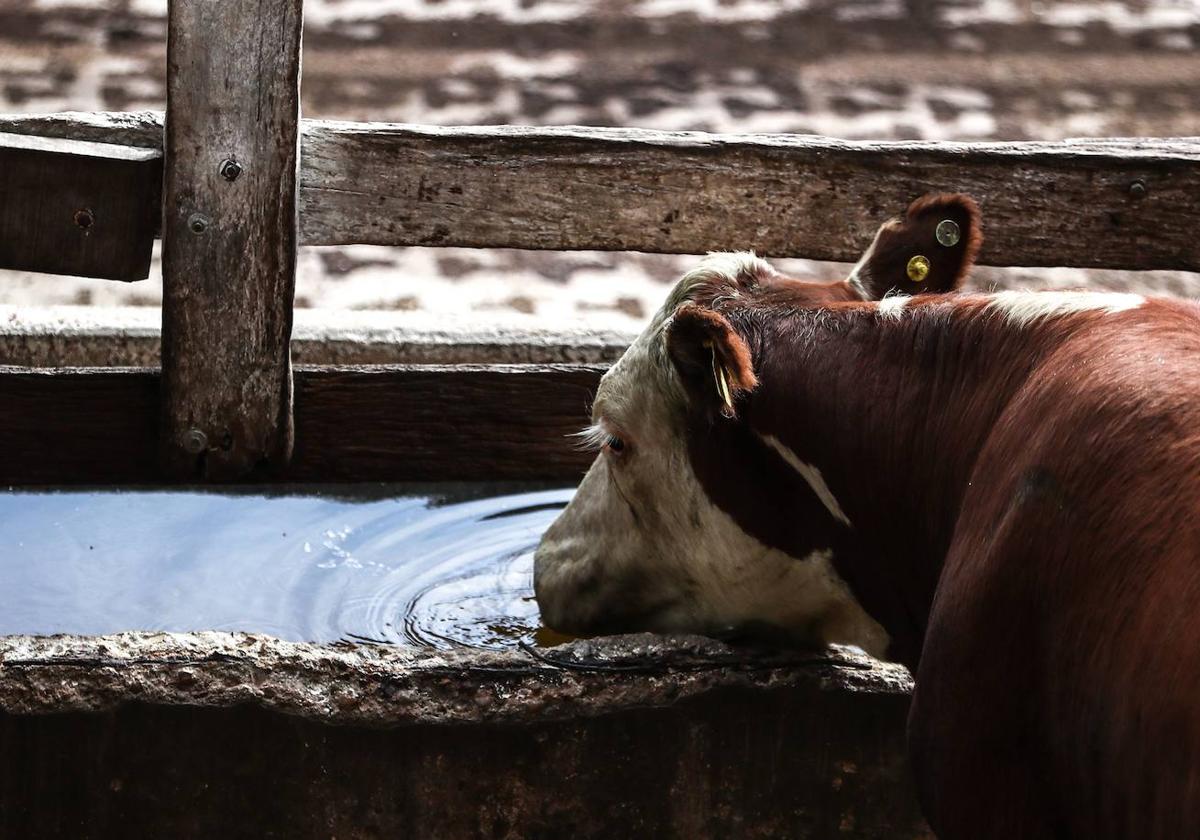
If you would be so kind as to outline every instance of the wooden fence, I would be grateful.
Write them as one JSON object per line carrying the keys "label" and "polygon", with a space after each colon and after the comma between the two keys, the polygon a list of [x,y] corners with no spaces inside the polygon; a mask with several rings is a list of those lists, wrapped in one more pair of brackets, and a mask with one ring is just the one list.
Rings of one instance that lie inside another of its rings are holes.
{"label": "wooden fence", "polygon": [[299,120],[301,0],[173,0],[169,24],[167,113],[0,116],[0,267],[124,280],[145,278],[154,237],[163,238],[164,291],[161,370],[0,368],[0,484],[105,483],[267,477],[294,480],[389,480],[432,478],[564,478],[577,475],[587,458],[572,451],[563,436],[582,424],[601,368],[593,366],[291,368],[289,352],[297,245],[353,244],[628,250],[680,253],[752,248],[769,255],[844,260],[857,258],[884,217],[925,191],[957,189],[980,199],[989,224],[983,264],[1200,270],[1200,140],[1195,138],[1024,143],[858,143],[798,136],[719,136],[624,129],[484,127],[444,128]]}

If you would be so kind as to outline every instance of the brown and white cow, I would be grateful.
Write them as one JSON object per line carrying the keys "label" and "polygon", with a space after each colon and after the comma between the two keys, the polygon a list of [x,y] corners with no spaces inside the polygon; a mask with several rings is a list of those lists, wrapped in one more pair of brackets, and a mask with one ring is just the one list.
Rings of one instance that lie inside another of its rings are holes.
{"label": "brown and white cow", "polygon": [[[584,435],[584,442],[604,450],[584,479],[571,504],[543,538],[535,564],[535,585],[544,622],[558,629],[582,634],[630,629],[697,630],[725,636],[765,630],[813,640],[854,643],[877,655],[887,646],[884,631],[859,608],[821,550],[805,564],[735,528],[706,495],[690,467],[681,425],[690,404],[683,386],[696,372],[670,359],[666,339],[669,326],[680,337],[683,323],[674,316],[684,303],[715,305],[776,297],[793,305],[821,305],[888,298],[884,305],[908,295],[956,289],[972,265],[983,238],[977,204],[961,193],[919,197],[901,216],[885,222],[845,282],[813,283],[784,278],[753,254],[712,254],[682,279],[646,330],[602,380],[593,408],[595,423]],[[698,375],[712,377],[711,353],[703,352]],[[659,495],[672,504],[651,503]]]}
{"label": "brown and white cow", "polygon": [[537,552],[534,582],[546,622],[565,631],[669,629],[717,632],[741,625],[763,625],[817,642],[848,642],[908,664],[917,678],[908,734],[926,817],[941,838],[1200,838],[1200,306],[1130,294],[1052,292],[890,297],[878,302],[815,303],[752,257],[712,257],[680,283],[651,327],[603,380],[594,405],[594,437],[604,450]]}

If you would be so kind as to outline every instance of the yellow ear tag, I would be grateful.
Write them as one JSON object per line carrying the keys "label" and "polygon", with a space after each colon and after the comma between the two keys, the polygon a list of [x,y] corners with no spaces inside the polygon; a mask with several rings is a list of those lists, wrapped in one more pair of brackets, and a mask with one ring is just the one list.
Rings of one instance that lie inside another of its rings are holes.
{"label": "yellow ear tag", "polygon": [[930,264],[928,259],[922,255],[915,255],[908,262],[906,272],[908,277],[912,282],[919,283],[925,280],[930,270]]}
{"label": "yellow ear tag", "polygon": [[728,385],[726,372],[724,368],[717,360],[717,355],[711,341],[705,341],[703,346],[712,350],[712,365],[714,377],[719,394],[728,412],[732,413],[734,409],[732,397],[730,389]]}

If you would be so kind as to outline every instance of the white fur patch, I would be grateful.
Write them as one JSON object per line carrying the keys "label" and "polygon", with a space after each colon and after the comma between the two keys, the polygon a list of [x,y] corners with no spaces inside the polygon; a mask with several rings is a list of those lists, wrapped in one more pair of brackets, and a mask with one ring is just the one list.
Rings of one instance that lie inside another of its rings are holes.
{"label": "white fur patch", "polygon": [[889,294],[878,302],[878,313],[881,319],[896,321],[900,320],[904,309],[911,299],[909,295],[895,294]]}
{"label": "white fur patch", "polygon": [[869,278],[867,268],[874,255],[874,251],[881,235],[886,230],[893,230],[902,225],[902,220],[898,218],[893,218],[883,224],[877,232],[868,248],[852,268],[846,282],[862,300],[867,301],[875,299],[872,294],[865,285]]}
{"label": "white fur patch", "polygon": [[771,435],[764,435],[760,433],[759,437],[774,450],[794,469],[803,477],[810,487],[833,517],[847,526],[851,526],[851,522],[825,482],[818,468],[800,460],[794,452],[775,437]]}
{"label": "white fur patch", "polygon": [[1039,320],[1087,311],[1100,311],[1110,314],[1137,308],[1146,301],[1142,295],[1131,293],[1077,291],[1032,291],[1014,290],[995,293],[987,304],[987,309],[998,312],[1011,324],[1018,327],[1025,327]]}
{"label": "white fur patch", "polygon": [[847,280],[848,284],[863,301],[872,300],[871,296],[863,284],[863,272],[864,268],[869,262],[872,257],[878,236],[876,236],[867,250],[860,258],[858,262],[852,268]]}
{"label": "white fur patch", "polygon": [[684,296],[689,295],[698,287],[715,283],[722,284],[736,284],[739,278],[750,277],[755,278],[770,277],[776,274],[772,266],[752,252],[712,252],[705,256],[696,267],[690,271],[680,280],[668,301],[668,307],[673,309]]}

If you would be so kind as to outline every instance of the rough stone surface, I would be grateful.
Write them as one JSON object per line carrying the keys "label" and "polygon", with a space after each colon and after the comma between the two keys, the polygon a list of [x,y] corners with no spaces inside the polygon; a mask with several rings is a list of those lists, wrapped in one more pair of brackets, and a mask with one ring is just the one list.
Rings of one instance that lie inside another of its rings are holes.
{"label": "rough stone surface", "polygon": [[332,723],[374,726],[543,720],[603,714],[626,708],[666,705],[719,688],[769,688],[799,686],[829,691],[893,695],[905,695],[912,685],[906,670],[847,651],[747,653],[701,637],[638,635],[572,642],[562,647],[499,652],[476,650],[436,651],[377,645],[315,645],[240,633],[199,632],[195,633],[128,633],[102,637],[18,636],[0,638],[0,710],[24,714],[108,710],[133,700],[166,705],[232,706],[249,702],[270,710]]}

